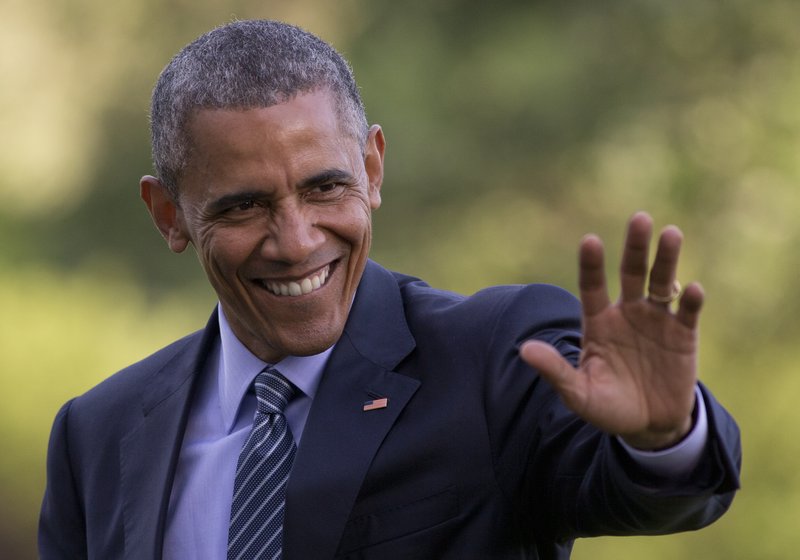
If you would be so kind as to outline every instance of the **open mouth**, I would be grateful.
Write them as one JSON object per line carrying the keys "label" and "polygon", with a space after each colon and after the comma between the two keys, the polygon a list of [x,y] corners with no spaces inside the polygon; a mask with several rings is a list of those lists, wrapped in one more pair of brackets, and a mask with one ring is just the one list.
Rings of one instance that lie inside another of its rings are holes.
{"label": "open mouth", "polygon": [[324,286],[330,276],[331,268],[330,263],[320,270],[300,280],[286,282],[270,281],[261,281],[262,284],[268,291],[277,296],[286,296],[293,297],[310,294]]}

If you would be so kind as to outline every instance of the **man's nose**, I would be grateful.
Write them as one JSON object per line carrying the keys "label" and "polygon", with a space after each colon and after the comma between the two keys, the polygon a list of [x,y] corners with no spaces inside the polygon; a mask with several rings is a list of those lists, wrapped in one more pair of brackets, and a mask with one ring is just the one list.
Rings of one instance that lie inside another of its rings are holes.
{"label": "man's nose", "polygon": [[317,227],[315,212],[299,203],[285,205],[276,212],[270,225],[270,234],[264,241],[262,252],[267,259],[291,263],[299,263],[304,261],[318,248],[324,243],[325,237],[323,232]]}

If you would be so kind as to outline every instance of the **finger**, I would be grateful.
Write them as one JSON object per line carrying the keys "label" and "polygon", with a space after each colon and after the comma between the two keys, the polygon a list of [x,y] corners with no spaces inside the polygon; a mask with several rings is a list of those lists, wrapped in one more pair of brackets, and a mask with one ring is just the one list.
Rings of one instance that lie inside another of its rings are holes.
{"label": "finger", "polygon": [[520,348],[520,356],[527,364],[538,371],[555,389],[559,393],[566,404],[574,410],[580,407],[582,400],[583,388],[581,383],[584,378],[575,369],[552,345],[539,341],[532,340],[524,342]]}
{"label": "finger", "polygon": [[648,291],[648,296],[654,296],[649,300],[656,305],[668,306],[676,288],[675,281],[678,262],[683,236],[680,230],[674,226],[668,226],[661,233],[653,265],[650,272]]}
{"label": "finger", "polygon": [[604,268],[604,255],[602,242],[596,235],[588,235],[582,240],[580,248],[579,279],[580,296],[584,311],[587,316],[591,316],[605,309],[609,304],[609,299]]}
{"label": "finger", "polygon": [[697,283],[691,283],[686,288],[680,300],[679,306],[676,317],[679,322],[690,329],[696,329],[704,300],[704,292],[701,286]]}
{"label": "finger", "polygon": [[643,212],[637,212],[629,222],[620,267],[621,295],[622,301],[627,302],[636,301],[643,297],[648,267],[648,253],[650,240],[652,233],[652,220],[648,214]]}

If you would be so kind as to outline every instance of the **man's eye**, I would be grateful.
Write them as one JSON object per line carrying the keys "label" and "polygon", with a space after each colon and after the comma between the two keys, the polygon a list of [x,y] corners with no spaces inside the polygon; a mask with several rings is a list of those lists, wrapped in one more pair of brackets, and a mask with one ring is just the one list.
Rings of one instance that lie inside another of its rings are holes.
{"label": "man's eye", "polygon": [[252,200],[248,200],[239,204],[232,208],[232,210],[237,211],[244,211],[249,210],[255,207],[256,202]]}
{"label": "man's eye", "polygon": [[342,193],[345,187],[345,183],[337,182],[331,182],[318,185],[310,192],[319,195],[332,196],[336,196]]}

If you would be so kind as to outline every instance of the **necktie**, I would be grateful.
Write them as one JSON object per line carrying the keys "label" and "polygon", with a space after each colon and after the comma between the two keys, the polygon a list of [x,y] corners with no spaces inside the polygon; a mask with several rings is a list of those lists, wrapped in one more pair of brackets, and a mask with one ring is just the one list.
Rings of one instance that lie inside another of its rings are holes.
{"label": "necktie", "polygon": [[292,385],[275,369],[266,369],[255,378],[255,390],[258,402],[253,428],[241,451],[237,464],[229,530],[227,559],[280,559],[282,552],[282,535],[285,501],[285,488],[294,458],[296,447],[283,412],[293,393]]}

